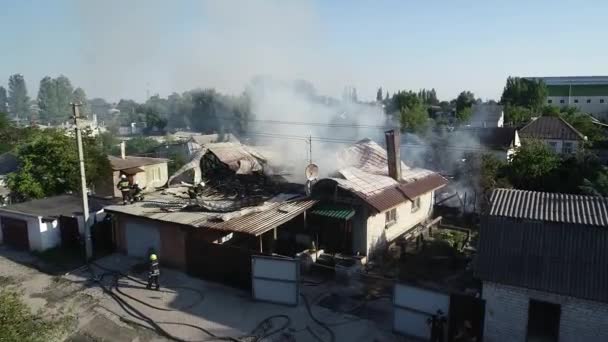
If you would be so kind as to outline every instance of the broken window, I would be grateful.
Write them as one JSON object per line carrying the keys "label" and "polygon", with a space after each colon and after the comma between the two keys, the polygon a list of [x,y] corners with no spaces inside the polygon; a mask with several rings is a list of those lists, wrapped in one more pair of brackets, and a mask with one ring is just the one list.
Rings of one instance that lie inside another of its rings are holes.
{"label": "broken window", "polygon": [[397,217],[396,207],[392,209],[385,212],[385,227],[388,227],[393,224],[396,223]]}
{"label": "broken window", "polygon": [[561,311],[560,305],[536,300],[530,300],[528,318],[528,330],[527,334],[528,341],[540,341],[547,342],[558,341],[559,333],[559,327]]}
{"label": "broken window", "polygon": [[418,197],[412,201],[412,210],[410,211],[414,212],[418,211],[420,208],[420,197]]}

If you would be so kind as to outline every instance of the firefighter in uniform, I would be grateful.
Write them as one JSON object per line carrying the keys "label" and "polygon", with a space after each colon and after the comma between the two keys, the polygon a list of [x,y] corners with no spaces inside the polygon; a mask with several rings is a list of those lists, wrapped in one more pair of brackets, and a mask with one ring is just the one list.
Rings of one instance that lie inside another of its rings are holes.
{"label": "firefighter in uniform", "polygon": [[121,175],[120,181],[118,182],[117,187],[121,192],[123,199],[123,204],[126,205],[130,200],[131,186],[125,174]]}
{"label": "firefighter in uniform", "polygon": [[150,254],[150,268],[148,278],[147,290],[152,288],[152,283],[156,284],[155,285],[155,290],[159,290],[160,287],[159,282],[159,278],[160,272],[158,260],[156,254]]}

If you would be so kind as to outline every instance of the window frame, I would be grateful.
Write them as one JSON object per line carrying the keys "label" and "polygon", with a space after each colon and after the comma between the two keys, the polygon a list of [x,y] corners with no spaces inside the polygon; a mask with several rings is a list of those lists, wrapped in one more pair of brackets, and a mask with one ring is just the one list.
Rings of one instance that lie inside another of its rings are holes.
{"label": "window frame", "polygon": [[412,202],[411,208],[411,212],[413,213],[419,211],[421,206],[421,202],[420,197],[416,197]]}
{"label": "window frame", "polygon": [[393,208],[384,212],[385,214],[385,228],[387,228],[393,225],[397,222],[397,208]]}
{"label": "window frame", "polygon": [[569,154],[573,153],[574,148],[574,144],[571,142],[563,142],[562,145],[562,152],[565,154]]}

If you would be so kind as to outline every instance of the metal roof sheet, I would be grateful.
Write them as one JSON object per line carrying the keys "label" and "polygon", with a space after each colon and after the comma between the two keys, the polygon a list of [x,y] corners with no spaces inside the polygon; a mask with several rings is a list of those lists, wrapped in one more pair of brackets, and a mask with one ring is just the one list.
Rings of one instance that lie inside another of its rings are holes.
{"label": "metal roof sheet", "polygon": [[474,267],[476,277],[483,280],[555,293],[592,300],[608,302],[608,277],[605,272],[608,267],[608,230],[602,227],[568,223],[525,220],[509,217],[487,216],[482,218],[477,256]]}
{"label": "metal roof sheet", "polygon": [[315,215],[322,216],[330,218],[347,220],[351,218],[355,215],[355,210],[351,207],[343,205],[336,204],[330,203],[322,204],[316,207],[310,213]]}
{"label": "metal roof sheet", "polygon": [[161,158],[139,157],[132,156],[128,156],[124,159],[114,156],[107,156],[113,170],[117,171],[150,165],[166,163],[168,162],[168,159]]}
{"label": "metal roof sheet", "polygon": [[578,224],[608,227],[608,198],[603,197],[552,193],[539,192],[511,189],[495,189],[492,194],[490,215],[529,219],[534,220]]}
{"label": "metal roof sheet", "polygon": [[543,116],[536,119],[525,126],[519,131],[519,135],[523,138],[534,139],[545,139],[568,140],[585,140],[585,136],[564,120],[558,117],[551,117]]}
{"label": "metal roof sheet", "polygon": [[446,185],[448,182],[445,178],[438,174],[432,174],[416,181],[409,183],[404,184],[400,184],[398,187],[401,192],[410,199],[413,199],[421,195],[426,193],[440,188]]}

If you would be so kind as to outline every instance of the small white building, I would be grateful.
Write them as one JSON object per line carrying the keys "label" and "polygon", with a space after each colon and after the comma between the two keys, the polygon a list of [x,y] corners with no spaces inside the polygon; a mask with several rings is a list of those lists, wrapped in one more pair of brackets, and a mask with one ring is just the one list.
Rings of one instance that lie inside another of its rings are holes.
{"label": "small white building", "polygon": [[573,154],[582,149],[585,141],[587,141],[587,137],[582,134],[571,125],[561,118],[557,117],[542,116],[534,120],[519,130],[520,137],[524,140],[538,140],[543,142],[552,150],[556,153],[566,155]]}
{"label": "small white building", "polygon": [[475,266],[475,274],[482,282],[482,297],[485,301],[485,316],[484,341],[491,342],[514,341],[540,341],[585,342],[608,341],[608,278],[605,273],[608,268],[608,199],[601,197],[548,193],[508,189],[495,189],[491,197],[491,207],[488,215],[482,218],[478,249]]}
{"label": "small white building", "polygon": [[[0,208],[0,242],[14,248],[23,250],[40,251],[55,247],[68,240],[78,240],[84,229],[84,222],[82,214],[82,205],[81,198],[73,195],[61,195],[15,204]],[[89,198],[89,203],[91,223],[99,222],[104,218],[103,207],[107,202],[93,198]]]}
{"label": "small white building", "polygon": [[473,104],[471,117],[467,126],[474,128],[490,128],[503,127],[504,121],[504,115],[503,106],[497,104],[489,103],[481,103],[477,104]]}

